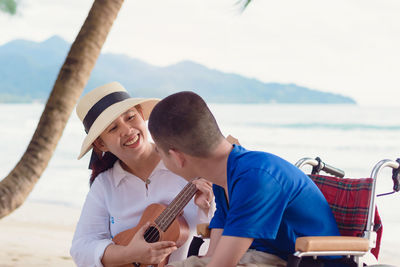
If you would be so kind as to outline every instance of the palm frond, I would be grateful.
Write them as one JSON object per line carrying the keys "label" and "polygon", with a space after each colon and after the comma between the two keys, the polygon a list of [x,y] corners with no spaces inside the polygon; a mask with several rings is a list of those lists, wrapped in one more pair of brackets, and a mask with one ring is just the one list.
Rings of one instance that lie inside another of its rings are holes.
{"label": "palm frond", "polygon": [[251,2],[253,1],[251,0],[237,0],[236,4],[239,5],[241,5],[241,11],[243,12],[247,7],[250,3]]}
{"label": "palm frond", "polygon": [[0,11],[14,15],[16,12],[17,6],[17,2],[14,0],[0,0]]}

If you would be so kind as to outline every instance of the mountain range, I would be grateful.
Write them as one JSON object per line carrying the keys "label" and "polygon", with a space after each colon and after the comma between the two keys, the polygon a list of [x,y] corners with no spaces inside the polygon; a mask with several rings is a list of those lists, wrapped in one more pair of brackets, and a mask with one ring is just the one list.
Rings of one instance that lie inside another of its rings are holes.
{"label": "mountain range", "polygon": [[[293,84],[267,83],[240,75],[212,69],[192,61],[184,61],[164,67],[155,66],[122,54],[103,53],[99,57],[86,88],[85,92],[103,84],[113,81],[119,81],[134,97],[157,97],[161,98],[178,91],[189,90],[196,92],[209,102],[226,103],[338,103],[355,104],[356,102],[350,97],[311,89]],[[69,50],[70,44],[58,36],[54,36],[42,42],[36,42],[25,40],[14,40],[0,46],[0,102],[20,102],[45,101],[50,93],[55,80]]]}

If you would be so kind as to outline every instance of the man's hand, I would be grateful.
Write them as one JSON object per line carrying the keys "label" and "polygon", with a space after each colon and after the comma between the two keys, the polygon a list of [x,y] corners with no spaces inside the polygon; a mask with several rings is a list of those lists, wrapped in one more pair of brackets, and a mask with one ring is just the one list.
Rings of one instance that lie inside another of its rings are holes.
{"label": "man's hand", "polygon": [[198,178],[200,179],[193,180],[192,183],[196,185],[196,186],[199,191],[196,193],[195,198],[195,204],[207,214],[210,207],[210,204],[213,198],[212,183],[202,178]]}
{"label": "man's hand", "polygon": [[126,247],[127,258],[132,260],[129,262],[136,262],[148,264],[158,264],[166,257],[170,254],[177,249],[175,242],[169,241],[163,241],[159,242],[151,243],[146,242],[144,238],[144,234],[146,230],[151,224],[147,223],[138,231],[132,239],[130,243]]}

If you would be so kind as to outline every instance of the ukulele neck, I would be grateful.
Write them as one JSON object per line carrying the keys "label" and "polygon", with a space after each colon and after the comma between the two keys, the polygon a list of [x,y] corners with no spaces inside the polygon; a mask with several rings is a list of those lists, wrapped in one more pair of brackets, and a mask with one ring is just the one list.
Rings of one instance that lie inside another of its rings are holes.
{"label": "ukulele neck", "polygon": [[165,232],[174,220],[182,211],[187,204],[198,190],[194,184],[190,182],[182,189],[182,190],[173,200],[161,214],[156,218],[155,222],[160,229]]}

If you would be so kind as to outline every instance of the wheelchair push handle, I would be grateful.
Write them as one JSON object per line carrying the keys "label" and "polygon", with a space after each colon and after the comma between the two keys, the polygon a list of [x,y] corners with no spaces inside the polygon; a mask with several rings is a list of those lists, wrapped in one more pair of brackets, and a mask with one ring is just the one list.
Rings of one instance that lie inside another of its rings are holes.
{"label": "wheelchair push handle", "polygon": [[334,176],[338,177],[343,178],[345,175],[344,171],[341,170],[332,166],[322,162],[324,165],[321,170],[322,170]]}
{"label": "wheelchair push handle", "polygon": [[393,169],[392,174],[393,172],[392,178],[394,183],[393,188],[394,191],[399,192],[400,190],[400,159],[399,157],[396,161],[398,164],[399,162],[399,167],[397,169]]}
{"label": "wheelchair push handle", "polygon": [[318,174],[321,170],[332,175],[337,177],[342,178],[345,176],[345,172],[342,170],[332,166],[325,163],[318,157],[314,159],[310,158],[303,158],[298,161],[295,165],[296,167],[300,168],[307,164],[312,166],[313,167],[312,172],[312,174]]}
{"label": "wheelchair push handle", "polygon": [[[382,160],[375,165],[373,169],[371,174],[371,178],[372,178],[376,181],[378,174],[383,168],[388,167],[392,168],[392,169],[393,191],[391,192],[380,194],[376,196],[382,196],[394,193],[400,191],[400,159],[399,157],[396,161],[388,159]],[[375,183],[374,186],[375,188]]]}
{"label": "wheelchair push handle", "polygon": [[378,197],[388,195],[400,191],[400,174],[399,176],[400,168],[400,159],[395,160],[385,159],[378,162],[374,167],[371,173],[371,177],[374,181],[371,188],[372,192],[376,192],[376,182],[378,175],[382,169],[387,167],[392,168],[393,173],[392,178],[394,183],[392,192],[385,193],[377,195],[373,194],[370,201],[368,217],[365,236],[368,236],[373,230],[373,224],[372,222],[375,215],[375,198]]}

